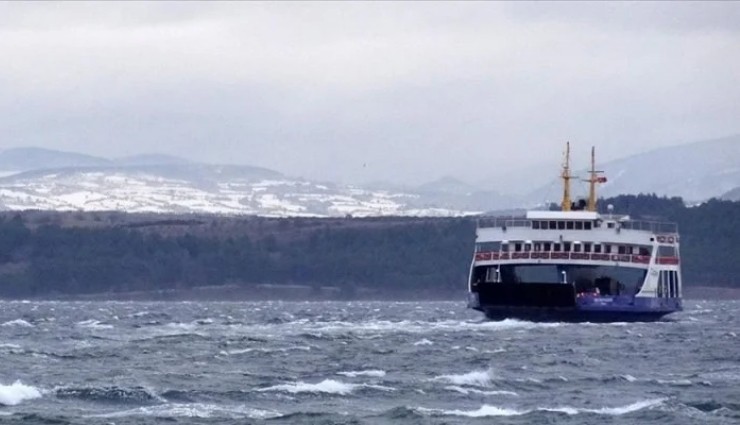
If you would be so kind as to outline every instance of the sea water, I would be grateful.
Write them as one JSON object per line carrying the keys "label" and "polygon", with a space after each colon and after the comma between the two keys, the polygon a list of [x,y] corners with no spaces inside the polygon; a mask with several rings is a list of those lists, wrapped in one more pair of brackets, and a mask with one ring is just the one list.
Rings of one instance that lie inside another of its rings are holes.
{"label": "sea water", "polygon": [[444,302],[170,302],[0,302],[0,423],[111,424],[166,423],[445,424],[497,423],[514,424],[579,424],[602,423],[728,424],[740,422],[740,301],[688,301],[686,310],[655,323],[574,324],[484,320],[480,314],[466,309],[462,301]]}

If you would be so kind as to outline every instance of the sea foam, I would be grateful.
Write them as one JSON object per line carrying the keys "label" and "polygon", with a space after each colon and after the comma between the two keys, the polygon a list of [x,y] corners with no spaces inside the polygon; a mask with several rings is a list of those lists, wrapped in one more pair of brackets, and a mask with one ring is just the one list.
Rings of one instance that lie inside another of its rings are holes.
{"label": "sea foam", "polygon": [[384,377],[386,374],[386,372],[382,370],[362,370],[360,371],[349,371],[337,372],[337,374],[349,377],[365,376],[374,377]]}
{"label": "sea foam", "polygon": [[42,397],[41,393],[36,387],[24,385],[19,380],[10,385],[4,385],[0,384],[0,404],[8,406],[17,405],[23,401]]}
{"label": "sea foam", "polygon": [[603,415],[619,416],[644,409],[654,407],[663,403],[666,399],[651,399],[637,402],[628,405],[615,407],[606,407],[595,409],[579,408],[566,406],[560,407],[546,407],[520,410],[489,405],[484,405],[475,410],[450,410],[419,408],[416,409],[419,413],[433,415],[453,416],[476,417],[503,416],[517,416],[526,415],[535,412],[551,412],[572,415],[587,413]]}
{"label": "sea foam", "polygon": [[461,374],[451,374],[438,376],[432,379],[435,381],[447,382],[456,385],[469,385],[482,387],[486,387],[492,385],[493,371],[490,369],[486,370],[479,370]]}

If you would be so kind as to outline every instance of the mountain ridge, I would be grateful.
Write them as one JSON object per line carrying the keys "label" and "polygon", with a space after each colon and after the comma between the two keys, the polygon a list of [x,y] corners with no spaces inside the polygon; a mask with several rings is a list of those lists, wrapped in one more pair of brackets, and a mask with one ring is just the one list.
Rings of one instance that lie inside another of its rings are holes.
{"label": "mountain ridge", "polygon": [[[40,148],[14,148],[0,153],[0,209],[12,210],[35,209],[90,211],[97,210],[118,210],[134,212],[243,214],[273,216],[363,216],[416,215],[426,216],[479,214],[488,211],[513,210],[557,202],[560,195],[560,183],[555,179],[528,192],[519,190],[523,195],[510,195],[450,176],[444,176],[415,187],[381,182],[365,185],[351,185],[292,177],[271,169],[248,165],[205,164],[170,155],[146,154],[111,159]],[[680,196],[692,204],[714,197],[740,199],[736,188],[740,188],[740,134],[668,148],[661,148],[596,165],[609,179],[599,189],[599,195],[654,193],[664,196]],[[586,184],[579,181],[573,187],[574,198],[586,192]],[[584,170],[578,170],[577,175],[585,174]]]}

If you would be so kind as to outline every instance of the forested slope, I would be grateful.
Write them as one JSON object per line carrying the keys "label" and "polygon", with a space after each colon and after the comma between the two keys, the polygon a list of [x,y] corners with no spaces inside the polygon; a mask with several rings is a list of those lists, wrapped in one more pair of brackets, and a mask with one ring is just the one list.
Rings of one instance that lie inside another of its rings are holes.
{"label": "forested slope", "polygon": [[[358,288],[370,288],[390,295],[414,292],[421,294],[450,294],[464,290],[473,245],[475,218],[356,218],[336,219],[191,216],[132,215],[119,213],[61,213],[37,212],[5,213],[0,220],[0,296],[17,298],[165,289],[181,289],[210,285],[237,285],[247,288],[263,283],[338,287],[344,297],[352,298]],[[641,195],[616,197],[601,202],[602,207],[612,203],[617,211],[644,218],[661,217],[678,222],[682,237],[683,268],[686,285],[740,286],[740,202],[713,201],[687,209],[681,200]]]}

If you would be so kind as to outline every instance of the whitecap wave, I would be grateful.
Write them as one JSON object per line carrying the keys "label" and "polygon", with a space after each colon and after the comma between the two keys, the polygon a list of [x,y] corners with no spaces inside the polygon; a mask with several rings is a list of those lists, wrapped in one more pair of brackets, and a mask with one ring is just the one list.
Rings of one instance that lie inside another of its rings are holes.
{"label": "whitecap wave", "polygon": [[493,380],[493,372],[490,368],[486,370],[478,370],[462,374],[453,374],[441,375],[432,379],[435,381],[441,381],[456,385],[466,385],[482,387],[487,387],[491,385]]}
{"label": "whitecap wave", "polygon": [[445,389],[448,390],[458,392],[465,395],[473,394],[490,395],[518,396],[517,392],[502,390],[482,390],[474,388],[468,388],[460,386],[446,386]]}
{"label": "whitecap wave", "polygon": [[433,342],[425,338],[414,343],[413,345],[416,346],[433,345]]}
{"label": "whitecap wave", "polygon": [[257,391],[266,392],[273,391],[286,392],[294,394],[301,393],[321,393],[330,394],[347,395],[360,386],[361,385],[346,383],[330,379],[326,379],[318,383],[313,384],[300,381],[295,383],[276,385],[260,389]]}
{"label": "whitecap wave", "polygon": [[0,384],[0,405],[10,406],[19,404],[23,401],[42,397],[41,390],[40,392],[36,387],[25,385],[18,380],[10,385],[4,385]]}
{"label": "whitecap wave", "polygon": [[22,319],[14,319],[16,320],[9,321],[2,324],[2,326],[7,327],[13,326],[28,327],[34,327],[34,325]]}
{"label": "whitecap wave", "polygon": [[162,418],[182,417],[195,418],[217,418],[240,419],[267,419],[280,417],[282,414],[274,411],[252,408],[244,406],[227,406],[199,403],[184,403],[182,404],[168,404],[153,406],[148,406],[116,412],[102,414],[90,415],[87,417],[106,418],[118,418],[134,416],[144,416]]}
{"label": "whitecap wave", "polygon": [[362,370],[360,371],[349,371],[337,372],[337,374],[349,377],[367,376],[370,377],[384,377],[386,374],[386,372],[382,370]]}
{"label": "whitecap wave", "polygon": [[365,388],[390,392],[395,391],[395,388],[380,385],[362,384],[357,384],[347,383],[331,379],[327,379],[314,384],[301,381],[293,383],[276,385],[256,390],[262,392],[285,392],[293,394],[304,393],[316,393],[340,395],[348,395],[357,389]]}
{"label": "whitecap wave", "polygon": [[83,321],[77,322],[77,326],[82,327],[94,329],[111,329],[115,326],[108,324],[104,324],[97,320],[96,320],[91,319]]}
{"label": "whitecap wave", "polygon": [[666,399],[653,399],[636,402],[628,405],[616,407],[605,407],[596,409],[578,408],[566,406],[562,407],[546,407],[520,410],[489,405],[484,405],[475,410],[451,410],[420,408],[414,409],[420,413],[431,415],[476,417],[503,416],[517,416],[526,415],[535,412],[552,412],[573,415],[585,413],[604,415],[618,416],[649,408],[655,407],[663,403]]}
{"label": "whitecap wave", "polygon": [[428,334],[443,331],[497,331],[517,329],[524,329],[549,328],[562,326],[562,323],[542,323],[508,319],[496,322],[486,321],[469,321],[453,320],[431,321],[405,320],[398,321],[380,320],[374,320],[363,322],[331,321],[325,322],[313,322],[302,319],[293,321],[266,325],[240,325],[240,330],[248,330],[253,333],[272,333],[277,332],[285,334],[299,334],[312,333],[316,334],[359,333],[370,333],[377,334],[393,332],[399,332],[417,334]]}
{"label": "whitecap wave", "polygon": [[687,379],[664,380],[659,379],[653,381],[660,385],[679,386],[690,386],[694,384],[693,382]]}
{"label": "whitecap wave", "polygon": [[290,351],[311,351],[312,348],[309,346],[291,346],[293,347],[275,348],[255,348],[251,347],[240,349],[227,350],[223,350],[218,354],[225,356],[245,354],[253,352],[266,353],[286,353]]}

